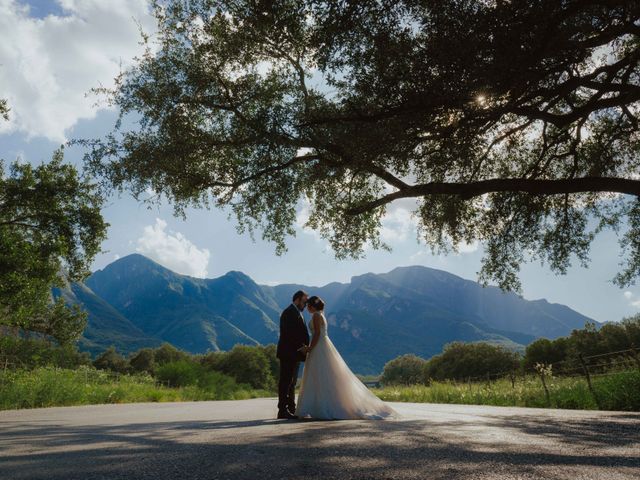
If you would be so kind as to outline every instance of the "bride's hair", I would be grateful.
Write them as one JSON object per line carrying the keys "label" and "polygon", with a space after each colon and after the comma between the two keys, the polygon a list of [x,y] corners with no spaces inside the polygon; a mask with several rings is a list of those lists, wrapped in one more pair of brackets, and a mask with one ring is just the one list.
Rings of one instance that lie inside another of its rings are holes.
{"label": "bride's hair", "polygon": [[307,304],[308,305],[312,306],[314,309],[322,311],[324,308],[325,304],[323,300],[319,297],[317,296],[313,296],[308,299]]}

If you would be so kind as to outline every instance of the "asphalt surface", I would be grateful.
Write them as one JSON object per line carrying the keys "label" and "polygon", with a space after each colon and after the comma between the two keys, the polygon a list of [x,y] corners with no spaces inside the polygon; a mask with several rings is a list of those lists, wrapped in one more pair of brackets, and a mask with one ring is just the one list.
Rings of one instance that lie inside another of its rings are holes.
{"label": "asphalt surface", "polygon": [[0,480],[36,479],[59,480],[128,479],[295,479],[594,479],[640,479],[640,414],[628,413],[400,403],[391,404],[404,417],[398,420],[345,421],[274,420],[276,399],[255,399],[242,401],[124,404],[0,411]]}

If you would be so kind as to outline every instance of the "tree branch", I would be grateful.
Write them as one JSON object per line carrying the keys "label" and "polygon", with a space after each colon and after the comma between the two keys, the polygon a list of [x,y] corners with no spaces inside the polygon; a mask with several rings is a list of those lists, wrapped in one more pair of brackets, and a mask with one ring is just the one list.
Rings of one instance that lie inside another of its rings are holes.
{"label": "tree branch", "polygon": [[458,195],[461,199],[466,200],[488,193],[507,192],[518,192],[549,195],[589,192],[612,192],[633,195],[640,197],[640,180],[634,180],[611,177],[584,177],[580,178],[552,180],[515,178],[493,179],[467,183],[444,183],[438,182],[415,185],[384,196],[378,199],[346,210],[347,215],[357,215],[367,212],[401,198],[422,197],[432,195]]}
{"label": "tree branch", "polygon": [[206,186],[209,187],[228,187],[234,190],[243,185],[262,176],[279,171],[284,170],[296,163],[299,163],[305,161],[318,159],[321,157],[316,154],[307,154],[309,155],[297,156],[282,164],[271,166],[258,171],[251,175],[242,178],[233,182],[226,182],[216,181],[208,182]]}

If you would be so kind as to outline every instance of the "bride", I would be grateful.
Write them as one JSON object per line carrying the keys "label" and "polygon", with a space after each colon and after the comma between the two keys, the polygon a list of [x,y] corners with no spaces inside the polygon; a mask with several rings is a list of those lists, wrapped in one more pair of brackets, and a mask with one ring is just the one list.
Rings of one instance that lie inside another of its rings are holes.
{"label": "bride", "polygon": [[309,325],[313,337],[309,346],[302,347],[302,351],[307,353],[296,410],[297,417],[310,417],[320,419],[370,419],[397,418],[398,414],[369,390],[351,371],[327,335],[327,322],[324,316],[324,302],[318,296],[311,296],[307,302],[307,309],[313,315]]}

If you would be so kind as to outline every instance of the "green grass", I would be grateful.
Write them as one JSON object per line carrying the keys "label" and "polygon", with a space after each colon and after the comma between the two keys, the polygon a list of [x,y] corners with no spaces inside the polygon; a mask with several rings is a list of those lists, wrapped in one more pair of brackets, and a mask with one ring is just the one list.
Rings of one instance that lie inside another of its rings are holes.
{"label": "green grass", "polygon": [[[206,383],[173,388],[158,385],[153,377],[141,374],[116,376],[112,373],[85,366],[74,369],[68,369],[46,366],[31,370],[25,369],[0,371],[0,410],[109,403],[217,400],[230,400],[274,396],[276,392],[265,390],[256,390],[247,385],[237,384],[232,378],[222,375],[209,375]],[[388,401],[534,407],[581,409],[598,409],[598,404],[589,390],[585,379],[580,377],[556,377],[546,379],[550,394],[550,404],[546,399],[539,376],[528,376],[516,380],[514,389],[507,378],[488,383],[476,383],[434,382],[429,386],[422,385],[390,387],[372,390],[382,399]],[[603,410],[640,411],[640,370],[630,370],[592,378],[594,390]]]}
{"label": "green grass", "polygon": [[[429,403],[442,403],[550,408],[573,409],[599,409],[596,400],[589,390],[586,380],[580,377],[557,377],[545,379],[551,396],[548,403],[539,376],[528,376],[516,380],[514,389],[509,379],[502,379],[488,383],[474,383],[470,384],[450,382],[434,382],[429,386],[420,385],[408,386],[393,386],[372,390],[381,398],[386,401]],[[630,370],[611,374],[604,376],[597,376],[592,379],[592,384],[603,410],[640,411],[640,370]]]}
{"label": "green grass", "polygon": [[0,410],[45,407],[113,403],[151,402],[213,400],[242,399],[273,396],[274,392],[253,389],[247,385],[237,384],[226,376],[222,376],[204,386],[191,385],[178,388],[171,388],[157,385],[153,377],[139,374],[115,376],[111,373],[85,366],[75,369],[68,369],[46,366],[30,370],[24,369],[0,371]]}

